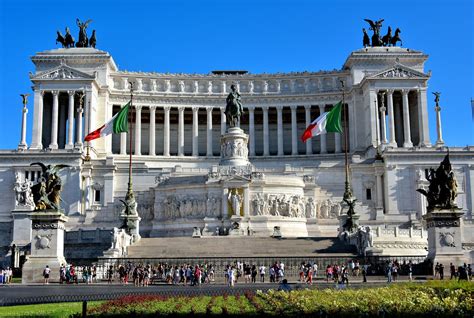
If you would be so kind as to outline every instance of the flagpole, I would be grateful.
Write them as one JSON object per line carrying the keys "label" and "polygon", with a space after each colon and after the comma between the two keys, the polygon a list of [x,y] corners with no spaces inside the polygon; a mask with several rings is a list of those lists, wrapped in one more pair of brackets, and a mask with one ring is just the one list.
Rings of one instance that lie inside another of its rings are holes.
{"label": "flagpole", "polygon": [[358,217],[354,217],[356,213],[354,209],[356,200],[352,193],[349,177],[348,147],[348,135],[346,118],[348,117],[347,113],[347,109],[345,106],[345,90],[344,81],[341,80],[342,101],[342,105],[343,109],[342,112],[342,116],[343,124],[345,124],[344,131],[345,165],[345,190],[343,196],[343,201],[347,203],[348,207],[347,216],[346,222],[344,223],[343,228],[351,233],[357,226],[357,221]]}
{"label": "flagpole", "polygon": [[[127,195],[131,194],[133,190],[132,189],[132,153],[133,127],[133,120],[132,116],[130,116],[130,120],[129,139],[129,175],[128,186]],[[130,86],[130,114],[132,114],[133,104],[133,87],[134,83],[133,82],[129,82]]]}

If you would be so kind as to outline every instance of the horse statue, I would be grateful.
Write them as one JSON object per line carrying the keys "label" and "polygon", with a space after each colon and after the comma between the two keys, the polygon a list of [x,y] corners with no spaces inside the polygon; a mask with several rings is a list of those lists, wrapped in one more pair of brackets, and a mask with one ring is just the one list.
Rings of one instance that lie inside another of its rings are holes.
{"label": "horse statue", "polygon": [[91,38],[89,40],[89,47],[91,47],[95,48],[96,46],[96,30],[93,30],[92,33]]}
{"label": "horse statue", "polygon": [[396,46],[396,43],[399,42],[400,42],[400,46],[402,46],[402,40],[399,35],[401,32],[399,28],[398,27],[395,31],[395,33],[393,37],[391,38],[390,43],[392,46]]}
{"label": "horse statue", "polygon": [[65,48],[66,46],[65,38],[64,37],[58,29],[57,34],[56,45],[58,42],[61,43],[62,47]]}
{"label": "horse statue", "polygon": [[241,97],[240,93],[236,90],[236,86],[232,84],[231,87],[231,91],[226,99],[226,104],[227,102],[225,113],[227,121],[230,127],[238,127],[240,124],[240,118],[243,113],[243,109],[241,101]]}
{"label": "horse statue", "polygon": [[363,38],[363,45],[365,48],[369,46],[370,46],[370,39],[365,28],[362,29],[364,35]]}
{"label": "horse statue", "polygon": [[66,48],[70,48],[74,47],[75,41],[75,40],[70,33],[69,27],[66,27],[65,32],[66,30],[65,39],[65,46]]}
{"label": "horse statue", "polygon": [[387,34],[382,37],[383,46],[389,46],[390,44],[390,42],[392,38],[392,30],[390,26],[389,25]]}
{"label": "horse statue", "polygon": [[86,31],[87,28],[90,22],[92,22],[92,20],[87,20],[87,21],[83,23],[77,18],[76,21],[76,23],[79,28],[79,38],[77,44],[76,42],[76,47],[88,47],[88,37]]}

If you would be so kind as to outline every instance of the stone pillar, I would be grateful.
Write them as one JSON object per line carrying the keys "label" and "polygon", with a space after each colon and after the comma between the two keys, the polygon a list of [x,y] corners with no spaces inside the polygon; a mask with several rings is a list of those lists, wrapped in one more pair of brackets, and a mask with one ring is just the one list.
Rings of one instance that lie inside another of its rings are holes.
{"label": "stone pillar", "polygon": [[151,156],[155,156],[156,154],[156,142],[155,138],[156,134],[156,129],[155,125],[156,119],[156,106],[150,106],[149,109],[150,113],[149,132],[149,155]]}
{"label": "stone pillar", "polygon": [[80,148],[82,147],[82,136],[83,134],[82,129],[83,109],[81,101],[77,110],[77,117],[76,121],[77,131],[75,147]]}
{"label": "stone pillar", "polygon": [[225,107],[221,107],[223,108],[220,108],[221,116],[221,135],[224,135],[226,132],[226,122]]}
{"label": "stone pillar", "polygon": [[184,112],[185,108],[183,107],[178,107],[179,118],[178,119],[178,156],[184,156]]}
{"label": "stone pillar", "polygon": [[409,90],[405,89],[403,91],[402,89],[403,105],[403,112],[404,140],[403,147],[408,148],[414,147],[413,146],[411,139],[410,122],[409,107],[409,103],[408,96]]}
{"label": "stone pillar", "polygon": [[27,116],[28,110],[26,106],[26,103],[23,104],[22,113],[22,118],[21,135],[21,139],[19,144],[18,147],[19,150],[23,150],[27,149],[26,137],[27,121]]}
{"label": "stone pillar", "polygon": [[440,147],[444,145],[444,142],[442,136],[441,113],[440,115],[441,109],[441,108],[437,102],[435,108],[436,116],[436,120],[437,136],[436,147]]}
{"label": "stone pillar", "polygon": [[199,107],[195,106],[196,107],[192,107],[193,120],[192,129],[192,156],[199,156],[198,143],[198,133],[199,129],[198,122],[198,115]]}
{"label": "stone pillar", "polygon": [[68,218],[59,211],[51,210],[32,212],[30,216],[32,223],[32,230],[31,253],[28,259],[23,266],[22,273],[22,284],[37,283],[43,283],[43,270],[47,264],[51,270],[50,277],[50,282],[59,282],[59,270],[61,265],[66,263],[64,256],[64,225]]}
{"label": "stone pillar", "polygon": [[142,106],[140,105],[135,105],[136,116],[135,119],[135,138],[134,155],[141,155],[141,112]]}
{"label": "stone pillar", "polygon": [[279,106],[276,106],[277,112],[277,141],[278,149],[277,154],[278,156],[282,156],[284,155],[283,148],[283,131],[282,112],[283,106]]}
{"label": "stone pillar", "polygon": [[55,90],[57,91],[52,91],[53,97],[52,117],[51,132],[51,142],[49,146],[50,149],[58,149],[58,144],[57,140],[58,136],[58,120],[59,110],[58,99],[59,91]]}
{"label": "stone pillar", "polygon": [[163,146],[164,144],[163,151],[163,156],[170,156],[170,107],[166,106],[164,108],[163,106],[164,112],[164,132],[163,137],[164,135]]}
{"label": "stone pillar", "polygon": [[341,153],[342,151],[341,137],[341,133],[336,132],[334,133],[335,139],[335,153]]}
{"label": "stone pillar", "polygon": [[222,219],[227,219],[229,218],[228,205],[228,190],[227,188],[223,188],[222,195],[221,204],[222,202]]}
{"label": "stone pillar", "polygon": [[85,135],[89,134],[90,126],[89,128],[90,116],[90,98],[89,93],[87,90],[83,96],[83,100],[84,116],[84,131]]}
{"label": "stone pillar", "polygon": [[388,144],[387,143],[386,124],[385,118],[386,114],[386,108],[384,103],[384,99],[385,93],[382,93],[380,97],[381,97],[381,107],[379,108],[380,116],[380,121],[381,139],[381,143],[384,145]]}
{"label": "stone pillar", "polygon": [[292,155],[298,155],[298,147],[297,128],[297,107],[296,105],[292,105],[291,107],[290,105],[291,113],[291,119],[292,139]]}
{"label": "stone pillar", "polygon": [[381,219],[378,217],[383,217],[384,209],[384,200],[383,195],[384,191],[383,186],[383,176],[384,170],[383,172],[383,167],[378,167],[375,172],[376,178],[376,207],[377,215],[376,219]]}
{"label": "stone pillar", "polygon": [[30,149],[43,149],[42,141],[43,119],[43,101],[44,91],[35,88],[34,93],[34,116],[33,120],[32,141]]}
{"label": "stone pillar", "polygon": [[249,154],[251,156],[255,156],[255,122],[254,113],[255,107],[253,106],[249,106],[247,107],[249,114],[249,137],[250,141]]}
{"label": "stone pillar", "polygon": [[[311,112],[310,114],[311,109],[311,105],[306,105],[304,106],[305,110],[305,127],[308,127],[311,123]],[[306,155],[311,155],[312,153],[312,142],[313,141],[309,140],[305,142],[306,146]]]}
{"label": "stone pillar", "polygon": [[213,141],[212,136],[213,132],[212,115],[213,107],[208,107],[206,108],[207,116],[207,148],[206,155],[209,156],[213,156]]}
{"label": "stone pillar", "polygon": [[[327,149],[326,134],[322,134],[318,136],[320,137],[320,152],[321,154],[325,154],[327,153]],[[325,105],[319,105],[320,113],[321,116],[325,111]]]}
{"label": "stone pillar", "polygon": [[244,187],[243,190],[243,215],[246,219],[247,218],[250,216],[250,194],[249,187]]}
{"label": "stone pillar", "polygon": [[74,146],[73,136],[74,132],[74,101],[75,91],[68,91],[69,98],[68,111],[68,140],[65,148],[68,149],[72,149]]}
{"label": "stone pillar", "polygon": [[444,265],[445,269],[449,269],[450,262],[457,265],[467,262],[462,247],[462,222],[461,217],[464,213],[457,210],[438,210],[429,212],[422,217],[425,220],[428,234],[428,253],[427,258],[431,260],[434,264],[439,263]]}
{"label": "stone pillar", "polygon": [[263,106],[262,108],[263,112],[263,149],[264,147],[263,154],[265,156],[269,156],[269,123],[268,112],[268,108],[267,106]]}
{"label": "stone pillar", "polygon": [[387,91],[387,95],[388,115],[388,120],[389,132],[390,140],[388,145],[393,148],[397,148],[396,138],[395,133],[394,112],[393,105],[393,94],[394,90],[390,89],[388,90]]}
{"label": "stone pillar", "polygon": [[418,96],[418,111],[419,125],[420,145],[423,147],[431,147],[428,120],[428,109],[426,91],[426,87],[423,87],[417,90]]}

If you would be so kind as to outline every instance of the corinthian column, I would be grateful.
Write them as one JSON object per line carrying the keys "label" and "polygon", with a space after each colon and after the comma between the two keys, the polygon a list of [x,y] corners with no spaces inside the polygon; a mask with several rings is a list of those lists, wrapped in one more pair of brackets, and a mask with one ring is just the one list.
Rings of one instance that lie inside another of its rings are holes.
{"label": "corinthian column", "polygon": [[387,143],[386,124],[385,115],[386,117],[386,108],[384,103],[384,99],[385,93],[381,93],[381,106],[379,109],[380,115],[380,119],[381,139],[381,143],[384,145],[388,144]]}
{"label": "corinthian column", "polygon": [[[311,115],[310,111],[311,109],[311,105],[304,105],[305,111],[305,124],[307,128],[311,123]],[[310,140],[306,141],[306,153],[307,155],[311,155],[312,153],[312,145],[311,138]]]}
{"label": "corinthian column", "polygon": [[435,98],[436,106],[435,104],[436,119],[437,137],[436,146],[439,147],[443,145],[444,145],[442,134],[441,115],[441,113],[440,115],[441,109],[440,105],[439,107],[438,94],[436,100]]}
{"label": "corinthian column", "polygon": [[57,136],[58,138],[58,115],[59,111],[58,107],[59,107],[58,103],[58,99],[59,91],[52,91],[53,97],[52,117],[51,134],[51,142],[49,146],[50,149],[58,149]]}
{"label": "corinthian column", "polygon": [[164,138],[163,143],[163,156],[170,156],[170,107],[166,106],[164,108],[163,106],[164,112],[164,135],[163,133]]}
{"label": "corinthian column", "polygon": [[28,110],[26,106],[27,104],[27,96],[30,94],[26,94],[26,96],[22,95],[23,97],[22,119],[21,138],[20,142],[18,146],[18,149],[23,150],[27,149],[26,137],[27,121],[27,116]]}
{"label": "corinthian column", "polygon": [[79,106],[77,110],[77,114],[76,125],[77,129],[76,134],[77,132],[76,138],[76,142],[75,147],[80,148],[82,148],[82,136],[83,132],[82,128],[83,110],[83,100],[84,95],[80,93]]}
{"label": "corinthian column", "polygon": [[297,112],[297,107],[296,105],[292,105],[291,107],[290,105],[291,113],[291,119],[292,139],[292,155],[298,155],[298,146],[297,141],[298,143],[297,134],[297,121],[296,114],[297,116],[296,110]]}
{"label": "corinthian column", "polygon": [[68,149],[72,149],[74,146],[73,140],[74,128],[74,101],[75,91],[68,91],[69,98],[68,111],[68,140],[67,144],[65,148]]}
{"label": "corinthian column", "polygon": [[199,107],[192,107],[193,120],[192,127],[192,156],[199,156],[198,143],[198,133],[199,129],[198,124],[198,115]]}
{"label": "corinthian column", "polygon": [[277,139],[278,150],[277,154],[278,156],[282,156],[284,155],[283,148],[283,131],[282,112],[283,106],[276,106],[277,112],[277,135],[278,141]]}
{"label": "corinthian column", "polygon": [[413,145],[411,139],[410,123],[409,104],[408,96],[409,90],[404,89],[406,90],[402,90],[403,102],[403,112],[404,140],[403,147],[408,148],[413,147]]}
{"label": "corinthian column", "polygon": [[268,108],[267,106],[263,106],[262,108],[263,112],[263,149],[264,147],[263,154],[265,156],[269,156],[269,123],[268,112]]}
{"label": "corinthian column", "polygon": [[394,90],[393,89],[389,89],[388,91],[387,89],[387,96],[388,112],[388,116],[389,136],[390,140],[389,142],[389,146],[395,148],[397,147],[395,132],[394,114],[393,103],[393,94]]}
{"label": "corinthian column", "polygon": [[212,120],[212,113],[213,109],[212,107],[208,107],[206,108],[207,116],[207,148],[206,155],[209,156],[213,156],[213,144],[212,135],[213,131]]}
{"label": "corinthian column", "polygon": [[135,105],[136,116],[135,119],[135,145],[134,150],[135,150],[134,154],[137,155],[141,155],[141,112],[142,106],[140,105]]}
{"label": "corinthian column", "polygon": [[178,122],[178,156],[184,156],[184,112],[185,108],[183,107],[178,107],[178,115],[179,113]]}
{"label": "corinthian column", "polygon": [[254,123],[255,123],[254,117],[254,113],[255,107],[253,106],[249,106],[247,107],[249,114],[249,137],[250,141],[249,150],[249,155],[251,156],[255,156],[255,127]]}
{"label": "corinthian column", "polygon": [[[320,153],[322,154],[326,154],[327,152],[327,143],[326,134],[321,134],[320,137]],[[320,110],[320,114],[323,114],[325,111],[325,105],[318,105]]]}
{"label": "corinthian column", "polygon": [[155,128],[156,114],[156,106],[150,106],[149,110],[150,110],[149,134],[149,155],[151,156],[155,156],[156,154]]}
{"label": "corinthian column", "polygon": [[225,107],[221,107],[220,109],[221,117],[221,135],[224,135],[226,132],[226,122]]}
{"label": "corinthian column", "polygon": [[43,99],[44,91],[35,88],[34,93],[34,114],[33,121],[32,142],[30,148],[33,149],[43,149],[42,141],[43,119]]}

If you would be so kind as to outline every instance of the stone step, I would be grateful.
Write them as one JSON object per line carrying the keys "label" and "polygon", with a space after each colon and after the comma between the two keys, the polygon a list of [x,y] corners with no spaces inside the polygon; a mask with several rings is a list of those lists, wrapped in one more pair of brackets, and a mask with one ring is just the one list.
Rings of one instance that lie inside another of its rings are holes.
{"label": "stone step", "polygon": [[231,256],[252,257],[285,256],[289,257],[294,256],[314,256],[312,257],[327,255],[354,255],[355,251],[352,246],[347,246],[335,238],[286,238],[282,239],[251,237],[205,237],[201,238],[181,237],[174,237],[170,238],[143,238],[138,242],[128,248],[128,257],[133,258],[158,258],[205,257],[227,257]]}

